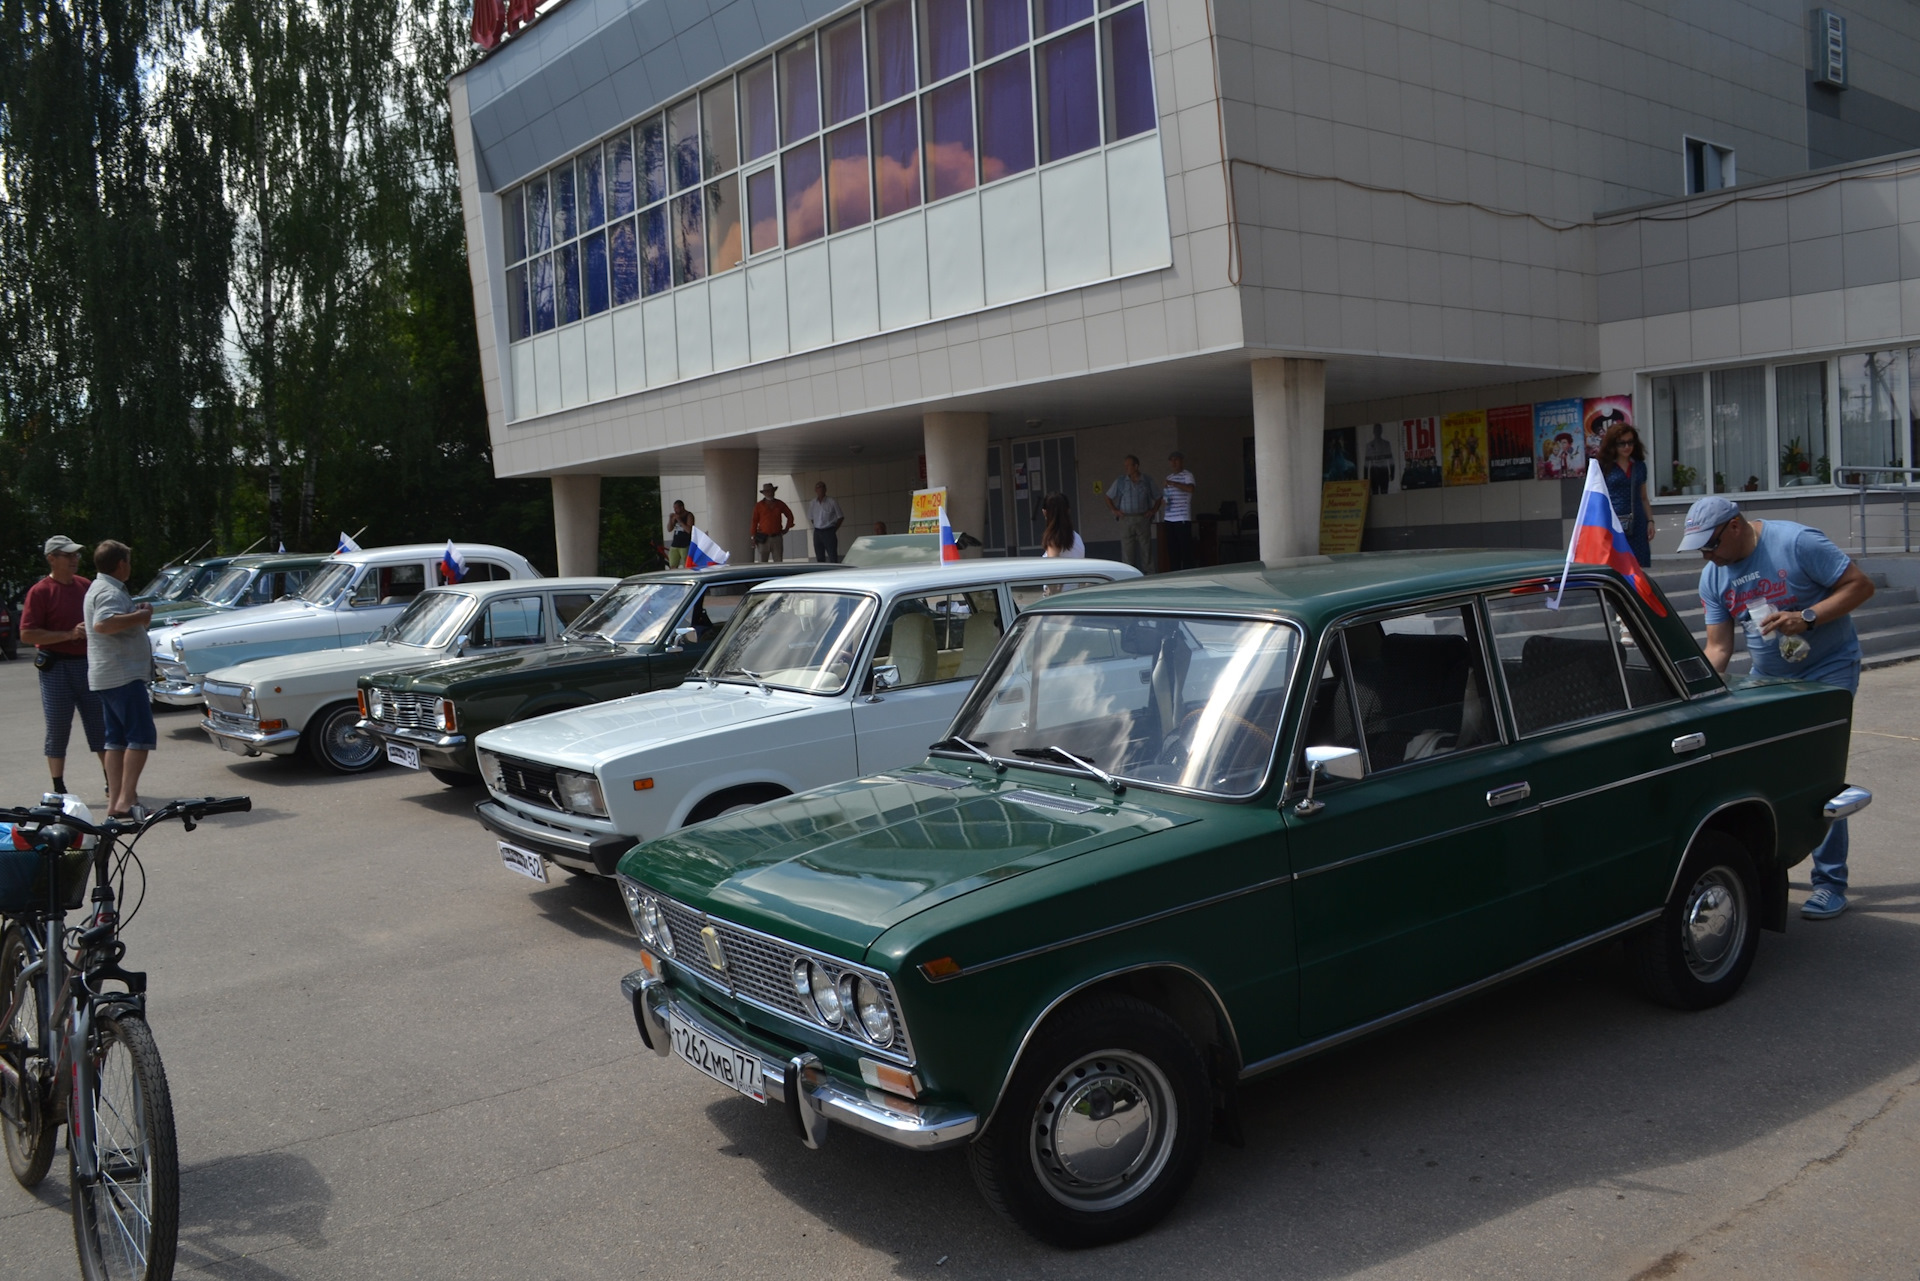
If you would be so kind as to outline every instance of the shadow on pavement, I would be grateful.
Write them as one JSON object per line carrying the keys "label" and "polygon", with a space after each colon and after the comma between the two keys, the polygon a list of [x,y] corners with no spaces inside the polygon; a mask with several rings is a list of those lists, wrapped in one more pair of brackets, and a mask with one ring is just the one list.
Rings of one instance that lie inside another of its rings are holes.
{"label": "shadow on pavement", "polygon": [[634,943],[634,930],[615,883],[610,878],[568,875],[549,865],[549,874],[555,877],[546,887],[533,890],[528,899],[547,921],[580,937]]}
{"label": "shadow on pavement", "polygon": [[254,1256],[292,1246],[302,1251],[322,1250],[329,1244],[323,1229],[333,1194],[326,1180],[308,1159],[283,1151],[228,1158],[181,1170],[182,1217],[178,1252],[180,1264],[224,1277],[269,1281],[291,1275]]}
{"label": "shadow on pavement", "polygon": [[[1211,1143],[1194,1187],[1160,1227],[1124,1245],[1070,1255],[1037,1244],[996,1217],[974,1191],[961,1153],[915,1156],[837,1127],[823,1151],[804,1150],[781,1113],[729,1098],[711,1104],[708,1118],[763,1170],[768,1187],[841,1233],[896,1255],[901,1275],[1102,1277],[1121,1264],[1129,1275],[1176,1274],[1202,1257],[1215,1275],[1330,1277],[1381,1265],[1550,1197],[1600,1187],[1643,1195],[1680,1194],[1659,1170],[1735,1149],[1831,1106],[1920,1060],[1920,1020],[1886,1017],[1920,999],[1920,930],[1865,911],[1823,927],[1792,922],[1789,936],[1766,935],[1747,988],[1725,1007],[1689,1015],[1648,1004],[1625,988],[1618,944],[1592,951],[1410,1025],[1323,1055],[1241,1091],[1245,1148]],[[900,1189],[913,1188],[914,1214],[900,1214]],[[1892,886],[1864,898],[1909,892]]]}

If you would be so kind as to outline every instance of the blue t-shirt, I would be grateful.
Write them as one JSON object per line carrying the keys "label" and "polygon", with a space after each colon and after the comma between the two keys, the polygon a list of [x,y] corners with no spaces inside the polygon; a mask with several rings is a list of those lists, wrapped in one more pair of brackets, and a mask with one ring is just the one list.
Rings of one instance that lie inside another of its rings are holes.
{"label": "blue t-shirt", "polygon": [[1702,569],[1699,588],[1707,625],[1737,621],[1745,630],[1754,674],[1810,680],[1851,689],[1857,688],[1862,653],[1851,616],[1828,620],[1801,635],[1813,652],[1802,662],[1787,662],[1780,654],[1778,634],[1762,638],[1748,615],[1749,604],[1760,600],[1782,611],[1798,613],[1825,598],[1853,562],[1820,531],[1787,520],[1765,519],[1753,554],[1730,567],[1708,563]]}

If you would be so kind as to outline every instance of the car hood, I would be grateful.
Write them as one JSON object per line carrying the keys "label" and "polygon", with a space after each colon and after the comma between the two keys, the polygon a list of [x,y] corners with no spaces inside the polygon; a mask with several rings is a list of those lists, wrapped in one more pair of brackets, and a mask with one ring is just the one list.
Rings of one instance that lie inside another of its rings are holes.
{"label": "car hood", "polygon": [[614,661],[631,661],[644,655],[644,651],[634,646],[616,646],[596,641],[522,647],[495,654],[480,654],[448,659],[399,675],[392,681],[380,680],[382,686],[403,691],[440,693],[467,682],[504,678],[509,679]]}
{"label": "car hood", "polygon": [[269,625],[278,622],[304,621],[322,618],[328,612],[304,601],[290,600],[257,605],[246,609],[220,612],[192,619],[168,630],[168,639],[179,638],[183,644],[233,629]]}
{"label": "car hood", "polygon": [[1009,781],[973,782],[924,766],[816,789],[707,822],[639,845],[621,859],[618,871],[694,908],[847,959],[862,959],[881,934],[920,912],[994,883],[1197,819],[1153,806],[1153,796],[1069,795],[1063,784]]}
{"label": "car hood", "polygon": [[305,688],[316,682],[330,686],[352,686],[360,673],[435,661],[442,652],[388,642],[374,642],[361,645],[255,659],[208,673],[211,680],[258,686],[269,681],[280,687]]}
{"label": "car hood", "polygon": [[676,764],[688,764],[703,759],[702,737],[773,718],[832,708],[845,712],[844,696],[814,696],[775,690],[765,695],[753,686],[697,681],[668,690],[656,691],[533,718],[489,731],[478,738],[476,746],[498,753],[540,762],[590,770],[656,749],[672,748]]}

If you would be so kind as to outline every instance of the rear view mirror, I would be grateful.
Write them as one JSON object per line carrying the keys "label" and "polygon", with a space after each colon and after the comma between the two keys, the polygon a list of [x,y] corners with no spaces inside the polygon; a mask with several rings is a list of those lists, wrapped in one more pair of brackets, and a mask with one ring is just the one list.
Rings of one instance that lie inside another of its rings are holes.
{"label": "rear view mirror", "polygon": [[876,665],[872,670],[870,681],[870,701],[877,701],[881,691],[896,688],[900,683],[900,674],[898,666],[894,664]]}
{"label": "rear view mirror", "polygon": [[668,652],[683,652],[686,646],[698,642],[698,632],[696,628],[688,626],[675,629],[671,638],[672,642],[668,648]]}
{"label": "rear view mirror", "polygon": [[1324,807],[1324,803],[1315,800],[1313,794],[1318,779],[1324,773],[1337,778],[1357,780],[1364,776],[1364,765],[1356,748],[1337,746],[1311,746],[1305,749],[1304,757],[1309,769],[1307,794],[1294,808],[1295,813],[1302,816],[1314,814]]}

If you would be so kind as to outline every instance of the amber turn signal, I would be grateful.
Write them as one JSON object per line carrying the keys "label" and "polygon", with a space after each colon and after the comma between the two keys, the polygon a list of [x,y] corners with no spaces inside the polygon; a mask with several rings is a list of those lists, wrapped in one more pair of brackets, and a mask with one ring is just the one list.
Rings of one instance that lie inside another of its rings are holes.
{"label": "amber turn signal", "polygon": [[654,781],[651,777],[635,779],[632,784],[633,790],[640,791],[651,790],[654,785]]}
{"label": "amber turn signal", "polygon": [[919,969],[930,980],[938,980],[952,977],[960,973],[962,967],[951,956],[931,960],[920,964]]}

